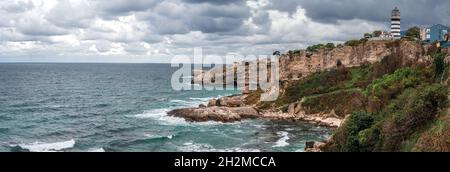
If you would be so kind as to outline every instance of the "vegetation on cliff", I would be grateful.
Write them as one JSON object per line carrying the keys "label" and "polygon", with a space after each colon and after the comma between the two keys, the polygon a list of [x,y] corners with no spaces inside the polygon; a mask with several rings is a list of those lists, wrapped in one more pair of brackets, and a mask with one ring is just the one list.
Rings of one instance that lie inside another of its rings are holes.
{"label": "vegetation on cliff", "polygon": [[323,149],[326,151],[429,151],[450,151],[450,142],[448,142],[450,137],[450,119],[447,108],[449,107],[448,98],[449,88],[441,82],[442,75],[446,75],[448,68],[448,64],[444,64],[440,67],[440,58],[435,58],[433,68],[399,68],[394,73],[385,75],[375,81],[366,87],[364,93],[367,97],[367,106],[365,111],[357,111],[353,112],[343,126],[337,130],[335,134]]}
{"label": "vegetation on cliff", "polygon": [[[445,81],[449,79],[449,64],[445,62],[446,53],[435,47],[430,47],[427,52],[429,56],[433,58],[432,64],[424,65],[402,59],[398,51],[387,56],[378,62],[350,68],[339,67],[331,70],[314,73],[302,79],[288,82],[282,94],[275,102],[258,102],[257,99],[262,92],[261,90],[251,93],[247,98],[260,109],[278,109],[286,112],[289,105],[293,103],[300,102],[306,114],[335,112],[340,117],[350,115],[345,122],[335,133],[322,149],[326,151],[355,151],[359,152],[376,151],[450,151],[450,119],[448,98],[450,89]],[[387,47],[398,48],[399,40],[386,44]],[[346,44],[355,46],[365,41],[350,41]]]}

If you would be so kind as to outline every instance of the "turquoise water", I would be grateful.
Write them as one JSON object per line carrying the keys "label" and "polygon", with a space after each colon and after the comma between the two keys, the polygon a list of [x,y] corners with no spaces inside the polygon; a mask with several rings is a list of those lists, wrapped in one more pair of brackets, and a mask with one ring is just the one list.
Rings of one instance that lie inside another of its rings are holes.
{"label": "turquoise water", "polygon": [[176,69],[167,64],[0,64],[0,151],[156,151],[302,151],[306,141],[326,139],[332,132],[328,129],[299,122],[274,122],[259,120],[251,120],[228,124],[215,122],[189,123],[180,118],[168,117],[165,112],[175,108],[194,107],[201,103],[205,103],[212,98],[239,93],[235,91],[173,91],[170,85],[170,79],[172,74]]}

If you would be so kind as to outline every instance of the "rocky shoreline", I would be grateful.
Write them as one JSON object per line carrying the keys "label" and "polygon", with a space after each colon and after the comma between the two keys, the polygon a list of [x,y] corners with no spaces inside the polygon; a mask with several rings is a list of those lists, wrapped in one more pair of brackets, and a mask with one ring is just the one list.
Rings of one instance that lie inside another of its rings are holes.
{"label": "rocky shoreline", "polygon": [[178,109],[167,112],[169,116],[180,117],[192,122],[197,122],[214,121],[227,123],[250,119],[262,119],[280,121],[302,121],[321,126],[333,128],[338,128],[344,119],[331,114],[306,114],[303,112],[294,113],[290,112],[285,113],[280,111],[262,111],[251,105],[244,104],[245,95],[237,95],[233,96],[223,97],[222,98],[210,100],[208,105],[199,105],[199,107]]}
{"label": "rocky shoreline", "polygon": [[[199,122],[214,121],[228,123],[236,122],[249,119],[260,119],[276,121],[304,121],[315,125],[332,128],[338,128],[343,123],[344,119],[338,117],[332,114],[315,114],[307,115],[303,112],[291,113],[293,112],[287,113],[271,111],[261,111],[257,108],[243,103],[246,95],[237,95],[233,96],[223,97],[222,98],[210,100],[207,105],[199,105],[199,107],[178,109],[173,110],[166,113],[170,116],[179,117],[191,122]],[[324,142],[317,142],[307,142],[305,148],[305,152],[320,152],[320,147],[324,145]]]}

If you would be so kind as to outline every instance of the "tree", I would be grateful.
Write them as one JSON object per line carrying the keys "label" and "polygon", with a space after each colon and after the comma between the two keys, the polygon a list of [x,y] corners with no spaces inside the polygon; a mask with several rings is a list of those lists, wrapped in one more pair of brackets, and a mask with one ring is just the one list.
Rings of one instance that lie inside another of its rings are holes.
{"label": "tree", "polygon": [[367,39],[372,37],[372,34],[368,33],[365,33],[364,36],[364,38],[368,38]]}
{"label": "tree", "polygon": [[418,27],[413,27],[409,29],[408,29],[406,33],[405,32],[405,37],[407,37],[411,39],[418,38],[420,34],[420,28]]}
{"label": "tree", "polygon": [[272,55],[276,56],[280,56],[281,55],[280,51],[276,51],[272,53],[274,54]]}
{"label": "tree", "polygon": [[433,55],[434,60],[433,63],[433,67],[435,78],[438,82],[442,82],[444,80],[444,76],[446,76],[447,69],[447,65],[445,61],[445,58],[447,54],[444,52],[439,52],[434,54]]}
{"label": "tree", "polygon": [[334,49],[335,47],[335,45],[333,43],[329,43],[324,46],[328,49]]}
{"label": "tree", "polygon": [[346,44],[344,45],[349,46],[357,46],[362,43],[363,43],[363,40],[350,40],[344,43]]}
{"label": "tree", "polygon": [[377,30],[373,32],[372,35],[374,37],[380,37],[382,33],[382,31],[378,30]]}
{"label": "tree", "polygon": [[306,51],[307,50],[309,52],[316,52],[323,48],[325,45],[321,44],[316,44],[318,45],[314,45],[307,47]]}

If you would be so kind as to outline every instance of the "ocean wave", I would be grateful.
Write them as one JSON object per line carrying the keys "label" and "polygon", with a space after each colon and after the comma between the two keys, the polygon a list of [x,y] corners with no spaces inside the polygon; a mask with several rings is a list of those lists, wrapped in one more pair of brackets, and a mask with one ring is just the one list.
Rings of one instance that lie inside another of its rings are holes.
{"label": "ocean wave", "polygon": [[212,99],[217,99],[223,97],[230,96],[231,94],[229,95],[220,95],[208,97],[191,97],[188,99],[193,100],[204,102],[207,102]]}
{"label": "ocean wave", "polygon": [[204,103],[202,102],[192,101],[180,100],[176,99],[174,100],[170,100],[170,102],[171,104],[176,106],[179,107],[192,107],[199,106],[197,105]]}
{"label": "ocean wave", "polygon": [[145,139],[163,139],[168,138],[166,139],[171,139],[175,136],[173,135],[168,135],[164,136],[158,135],[148,134],[143,135],[147,138]]}
{"label": "ocean wave", "polygon": [[188,124],[188,122],[182,118],[179,118],[166,115],[168,114],[166,113],[172,109],[166,108],[162,108],[160,109],[155,109],[147,111],[146,111],[143,113],[135,115],[133,115],[133,117],[143,119],[151,119],[159,121],[163,124],[174,125],[183,125]]}
{"label": "ocean wave", "polygon": [[173,109],[166,108],[162,108],[160,109],[156,109],[150,110],[140,114],[133,115],[131,116],[135,118],[146,119],[150,119],[155,120],[159,122],[164,125],[195,125],[199,126],[220,125],[237,125],[241,122],[231,123],[225,123],[213,121],[199,122],[195,122],[193,123],[189,122],[182,118],[170,116],[166,114],[168,113],[167,112]]}
{"label": "ocean wave", "polygon": [[93,149],[90,149],[86,152],[107,152],[102,148],[91,148]]}
{"label": "ocean wave", "polygon": [[75,144],[75,140],[73,139],[71,139],[71,140],[59,142],[49,143],[40,142],[36,142],[29,144],[24,144],[14,145],[11,147],[18,147],[22,149],[27,150],[31,152],[55,152],[64,150],[68,149],[73,148]]}
{"label": "ocean wave", "polygon": [[201,98],[197,98],[191,97],[188,99],[193,100],[200,101],[204,101],[202,102],[208,101],[215,98],[216,97],[211,97]]}
{"label": "ocean wave", "polygon": [[223,149],[217,149],[212,146],[213,145],[197,143],[189,142],[185,142],[180,148],[179,146],[179,151],[186,152],[260,152],[260,150],[256,149],[251,149],[236,147],[229,148]]}
{"label": "ocean wave", "polygon": [[275,144],[275,145],[271,147],[285,147],[289,145],[290,144],[286,141],[290,139],[288,136],[289,133],[285,131],[281,131],[276,133],[279,135],[277,136],[281,137]]}

